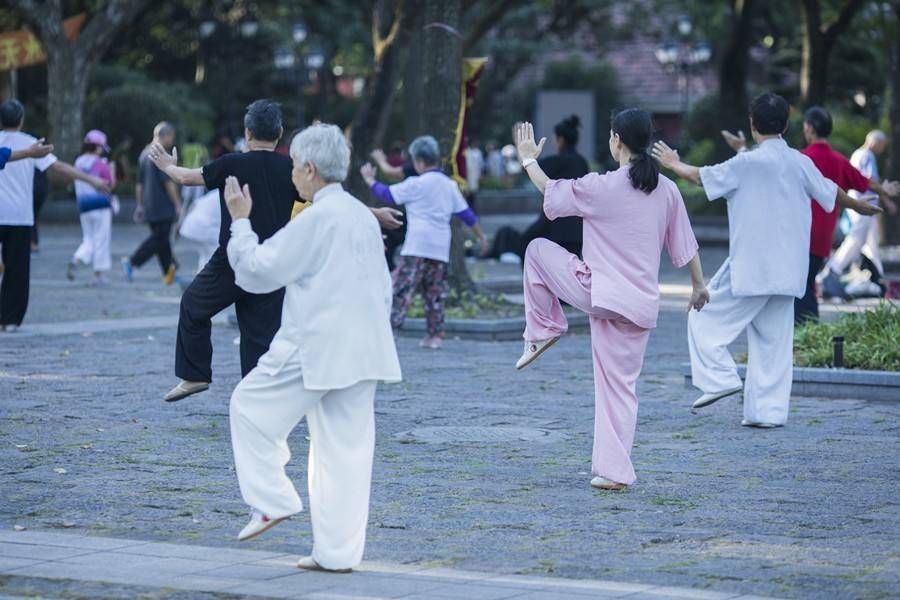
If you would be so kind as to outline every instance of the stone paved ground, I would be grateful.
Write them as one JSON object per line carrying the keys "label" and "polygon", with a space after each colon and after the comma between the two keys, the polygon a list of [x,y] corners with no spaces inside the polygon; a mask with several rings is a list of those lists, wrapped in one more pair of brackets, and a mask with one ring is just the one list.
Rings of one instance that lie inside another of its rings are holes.
{"label": "stone paved ground", "polygon": [[[367,559],[497,573],[627,581],[789,597],[895,597],[900,594],[900,504],[896,496],[900,465],[900,405],[795,397],[788,427],[769,431],[741,429],[739,400],[728,399],[694,415],[688,407],[695,394],[683,386],[677,368],[687,359],[684,312],[666,308],[651,339],[639,388],[641,403],[634,458],[639,481],[625,493],[594,492],[588,485],[593,402],[588,337],[570,335],[531,368],[519,374],[511,367],[520,349],[519,343],[449,341],[441,352],[422,352],[414,339],[401,338],[399,346],[406,382],[380,389],[377,401],[378,432]],[[158,269],[148,264],[133,287],[119,281],[99,290],[64,281],[62,265],[77,243],[76,227],[46,227],[42,252],[33,263],[32,307],[21,333],[0,337],[0,525],[137,539],[229,547],[246,517],[232,469],[226,403],[239,374],[233,328],[214,326],[215,381],[209,393],[169,406],[159,399],[171,384],[177,292],[158,283]],[[405,433],[420,427],[533,427],[546,434],[536,441],[470,441],[428,442]],[[257,550],[298,554],[307,551],[312,540],[307,516],[301,514],[251,546]],[[302,424],[291,438],[295,458],[288,469],[305,498],[306,431]],[[140,229],[121,226],[114,235],[114,253],[124,253],[138,241]],[[111,329],[84,335],[64,322],[112,319]],[[720,251],[705,254],[709,273],[721,258]],[[665,281],[682,282],[686,276],[666,270]]]}

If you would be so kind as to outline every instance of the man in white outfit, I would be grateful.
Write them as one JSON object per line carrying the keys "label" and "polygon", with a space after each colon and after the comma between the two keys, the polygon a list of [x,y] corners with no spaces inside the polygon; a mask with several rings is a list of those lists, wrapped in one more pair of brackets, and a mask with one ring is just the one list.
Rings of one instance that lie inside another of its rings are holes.
{"label": "man in white outfit", "polygon": [[[702,312],[693,312],[687,321],[693,383],[705,393],[692,404],[697,409],[733,394],[744,392],[743,425],[766,428],[781,426],[787,421],[792,378],[793,299],[804,295],[808,268],[811,219],[810,198],[830,212],[836,203],[869,215],[880,211],[877,207],[851,198],[820,173],[810,159],[788,146],[781,136],[788,124],[789,106],[782,97],[768,92],[755,98],[750,107],[751,132],[758,146],[718,165],[697,168],[681,162],[678,153],[659,141],[652,152],[661,163],[683,177],[703,186],[709,200],[726,198],[729,218],[729,256],[709,283],[710,301]],[[746,328],[749,348],[746,384],[742,384],[728,346]]]}
{"label": "man in white outfit", "polygon": [[[871,282],[878,284],[885,273],[880,255],[880,236],[878,222],[875,217],[861,215],[852,211],[848,215],[851,223],[851,230],[826,265],[829,272],[824,283],[831,286],[833,291],[837,285],[836,296],[844,296],[844,290],[839,278],[846,268],[865,254],[877,271],[871,274]],[[877,158],[886,149],[887,141],[886,135],[882,131],[874,130],[869,132],[863,145],[852,154],[850,161],[865,177],[875,181],[880,181]],[[855,191],[849,191],[849,195],[874,203],[878,202],[879,196],[871,191],[861,194]],[[881,200],[890,214],[895,214],[898,206],[886,196]]]}
{"label": "man in white outfit", "polygon": [[285,287],[281,327],[258,364],[238,385],[231,398],[230,419],[237,474],[243,498],[252,507],[251,520],[239,535],[239,540],[251,539],[302,509],[301,499],[283,470],[290,457],[287,436],[305,415],[311,436],[308,479],[314,544],[311,556],[300,560],[298,567],[346,573],[361,562],[365,541],[375,437],[373,405],[377,381],[400,382],[401,374],[389,319],[392,293],[378,222],[368,208],[340,187],[349,169],[350,150],[338,126],[317,123],[294,137],[290,150],[293,163],[292,180],[300,196],[313,204],[261,245],[248,219],[252,202],[248,188],[229,176],[224,197],[233,220],[227,252],[238,286],[252,293],[266,293]]}

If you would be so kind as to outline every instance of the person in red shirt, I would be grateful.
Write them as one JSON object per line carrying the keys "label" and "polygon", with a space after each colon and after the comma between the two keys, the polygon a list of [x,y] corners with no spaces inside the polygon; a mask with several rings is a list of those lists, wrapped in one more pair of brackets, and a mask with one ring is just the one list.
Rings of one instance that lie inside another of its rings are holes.
{"label": "person in red shirt", "polygon": [[[800,152],[809,157],[823,175],[834,182],[842,189],[863,192],[870,190],[882,196],[896,195],[900,189],[894,181],[881,184],[862,175],[847,158],[830,147],[827,140],[832,131],[833,123],[831,115],[823,107],[813,106],[804,113],[804,136],[808,145]],[[840,212],[838,205],[830,212],[826,212],[816,203],[812,203],[812,215],[809,269],[806,292],[803,298],[795,300],[795,323],[799,324],[811,319],[818,319],[818,304],[815,289],[816,276],[831,252],[831,243]],[[828,278],[836,279],[837,275],[830,273],[823,282],[823,290],[826,296],[845,296],[843,285]]]}

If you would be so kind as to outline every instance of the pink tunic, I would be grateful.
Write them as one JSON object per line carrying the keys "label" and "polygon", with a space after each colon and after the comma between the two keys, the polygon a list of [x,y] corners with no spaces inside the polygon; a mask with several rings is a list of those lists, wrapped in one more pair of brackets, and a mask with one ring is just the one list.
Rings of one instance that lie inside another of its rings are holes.
{"label": "pink tunic", "polygon": [[649,194],[632,187],[627,166],[604,174],[591,173],[577,180],[552,180],[547,183],[544,196],[544,213],[551,220],[561,217],[574,216],[583,217],[583,258],[591,272],[591,301],[593,306],[618,313],[640,327],[650,329],[656,326],[659,302],[658,276],[662,249],[666,248],[673,264],[678,267],[686,265],[697,252],[698,246],[679,190],[673,181],[660,174],[657,188]]}

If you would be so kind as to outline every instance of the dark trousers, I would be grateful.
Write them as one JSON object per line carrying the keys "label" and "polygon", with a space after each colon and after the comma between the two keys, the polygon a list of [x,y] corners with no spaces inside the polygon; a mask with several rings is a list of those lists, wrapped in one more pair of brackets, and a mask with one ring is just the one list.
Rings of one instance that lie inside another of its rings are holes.
{"label": "dark trousers", "polygon": [[499,258],[502,253],[511,252],[518,255],[523,264],[526,249],[530,242],[538,238],[547,238],[556,243],[571,253],[581,256],[582,246],[581,242],[552,239],[545,231],[538,228],[536,222],[522,233],[509,226],[501,227],[496,234],[488,257]]}
{"label": "dark trousers", "polygon": [[809,269],[807,279],[805,295],[799,299],[795,299],[794,306],[794,319],[796,326],[810,320],[818,320],[819,316],[818,305],[818,300],[816,295],[815,284],[816,275],[822,268],[825,258],[810,254],[809,261]]}
{"label": "dark trousers", "polygon": [[42,207],[46,200],[49,188],[47,176],[46,172],[35,169],[34,176],[33,204],[34,220],[34,226],[32,227],[31,242],[36,247],[39,243],[38,223],[39,217]]}
{"label": "dark trousers", "polygon": [[0,245],[2,245],[2,261],[4,265],[4,270],[0,287],[0,325],[20,325],[24,318],[28,304],[30,280],[30,262],[31,226],[0,225]]}
{"label": "dark trousers", "polygon": [[403,225],[400,228],[391,230],[381,230],[384,238],[385,255],[388,265],[389,272],[394,272],[396,265],[395,257],[396,251],[404,244],[407,228],[405,214],[402,218]]}
{"label": "dark trousers", "polygon": [[173,261],[170,239],[170,234],[173,223],[170,219],[166,221],[150,222],[148,223],[151,233],[141,244],[130,258],[132,264],[137,267],[140,267],[155,255],[158,257],[159,263],[162,270],[163,274],[167,273]]}
{"label": "dark trousers", "polygon": [[212,358],[211,327],[211,318],[231,305],[235,305],[240,334],[240,353],[242,377],[247,375],[256,365],[259,359],[267,350],[280,325],[284,293],[283,289],[267,294],[251,294],[238,287],[224,248],[219,247],[208,262],[185,291],[181,299],[175,359],[175,372],[179,378],[190,381],[212,382],[211,362]]}

